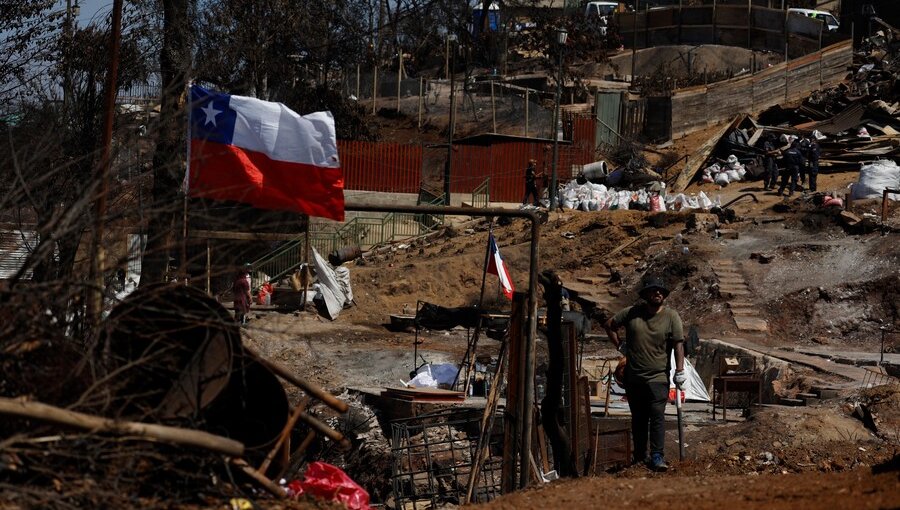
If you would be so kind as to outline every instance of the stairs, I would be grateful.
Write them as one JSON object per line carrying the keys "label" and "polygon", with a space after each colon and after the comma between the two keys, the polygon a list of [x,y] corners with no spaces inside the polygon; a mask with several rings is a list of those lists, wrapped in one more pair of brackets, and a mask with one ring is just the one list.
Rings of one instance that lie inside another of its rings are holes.
{"label": "stairs", "polygon": [[719,282],[720,296],[727,300],[727,305],[738,330],[743,333],[768,333],[768,326],[766,321],[759,316],[758,306],[752,300],[753,293],[732,260],[720,259],[712,262],[713,270]]}
{"label": "stairs", "polygon": [[611,274],[605,270],[601,270],[596,276],[582,277],[576,277],[574,281],[563,279],[563,287],[568,290],[570,294],[570,298],[578,301],[584,306],[599,308],[612,312],[617,311],[616,307],[613,304],[618,293],[606,286]]}

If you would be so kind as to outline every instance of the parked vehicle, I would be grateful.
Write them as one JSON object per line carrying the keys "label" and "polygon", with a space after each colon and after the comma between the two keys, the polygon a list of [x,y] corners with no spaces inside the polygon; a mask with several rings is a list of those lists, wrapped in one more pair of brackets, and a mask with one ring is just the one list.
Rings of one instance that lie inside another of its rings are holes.
{"label": "parked vehicle", "polygon": [[825,11],[797,8],[789,8],[788,12],[813,18],[823,22],[825,26],[825,29],[831,32],[836,31],[839,27],[839,22],[830,12]]}
{"label": "parked vehicle", "polygon": [[607,1],[589,1],[585,7],[585,17],[589,19],[598,17],[600,25],[600,35],[606,36],[609,17],[615,13],[619,5],[619,2]]}

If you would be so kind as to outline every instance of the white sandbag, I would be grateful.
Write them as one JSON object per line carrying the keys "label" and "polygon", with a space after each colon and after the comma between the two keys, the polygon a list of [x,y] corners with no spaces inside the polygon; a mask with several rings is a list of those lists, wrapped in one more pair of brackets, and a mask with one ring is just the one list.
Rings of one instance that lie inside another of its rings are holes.
{"label": "white sandbag", "polygon": [[741,180],[741,176],[739,172],[736,170],[729,170],[725,172],[727,174],[729,182],[738,182]]}
{"label": "white sandbag", "polygon": [[697,200],[698,207],[702,209],[707,210],[713,207],[713,202],[709,199],[705,193],[701,191],[698,193]]}
{"label": "white sandbag", "polygon": [[561,203],[561,207],[565,209],[574,209],[575,203],[573,200],[564,197]]}
{"label": "white sandbag", "polygon": [[[858,182],[853,185],[851,193],[852,199],[881,198],[885,189],[890,188],[895,189],[900,187],[900,168],[893,160],[878,160],[863,165],[860,171]],[[894,199],[895,195],[889,195],[890,199]]]}
{"label": "white sandbag", "polygon": [[715,175],[714,180],[715,184],[722,186],[726,186],[730,183],[730,179],[727,172],[721,172]]}

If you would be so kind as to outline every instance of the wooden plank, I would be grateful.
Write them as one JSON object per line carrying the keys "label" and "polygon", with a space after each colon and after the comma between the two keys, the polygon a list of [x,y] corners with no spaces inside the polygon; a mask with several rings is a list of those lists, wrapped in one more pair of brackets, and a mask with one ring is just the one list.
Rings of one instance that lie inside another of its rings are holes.
{"label": "wooden plank", "polygon": [[686,162],[685,167],[676,179],[671,188],[672,192],[684,191],[691,182],[708,158],[721,139],[732,129],[736,128],[744,117],[744,115],[737,115],[731,123],[724,124],[718,129],[713,134]]}
{"label": "wooden plank", "polygon": [[300,237],[301,232],[293,233],[271,233],[249,232],[237,232],[191,229],[188,236],[193,238],[210,239],[244,240],[255,241],[261,240],[265,241],[272,241],[295,240]]}
{"label": "wooden plank", "polygon": [[507,377],[507,391],[504,421],[504,445],[501,478],[501,491],[505,494],[517,489],[517,462],[521,436],[519,428],[521,421],[517,413],[521,411],[522,389],[524,366],[524,351],[523,346],[525,338],[526,304],[527,294],[516,292],[513,297],[511,321],[509,331],[509,365]]}

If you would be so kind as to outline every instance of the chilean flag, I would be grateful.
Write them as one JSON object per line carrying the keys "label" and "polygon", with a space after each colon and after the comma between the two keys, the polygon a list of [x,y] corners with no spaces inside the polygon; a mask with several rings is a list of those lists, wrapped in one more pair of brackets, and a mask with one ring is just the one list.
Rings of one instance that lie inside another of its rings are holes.
{"label": "chilean flag", "polygon": [[503,293],[508,299],[512,300],[514,290],[514,286],[505,263],[502,259],[494,237],[491,232],[489,235],[489,246],[490,254],[488,258],[488,263],[487,272],[498,276]]}
{"label": "chilean flag", "polygon": [[190,90],[191,99],[190,122],[191,126],[190,163],[186,184],[190,196],[220,200],[231,200],[249,204],[260,209],[290,210],[314,216],[344,221],[343,177],[338,158],[334,120],[330,112],[319,112],[301,116],[280,103],[268,102],[253,98],[212,92],[193,85]]}

